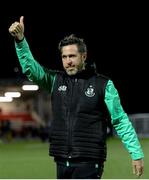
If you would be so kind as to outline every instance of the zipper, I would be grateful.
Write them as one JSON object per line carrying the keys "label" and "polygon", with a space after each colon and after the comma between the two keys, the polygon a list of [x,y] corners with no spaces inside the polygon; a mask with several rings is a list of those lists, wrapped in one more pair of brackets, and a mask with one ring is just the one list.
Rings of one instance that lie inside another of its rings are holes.
{"label": "zipper", "polygon": [[[71,159],[71,155],[72,151],[71,153],[72,149],[72,123],[73,123],[71,118],[72,116],[72,111],[71,113],[73,98],[73,89],[76,82],[78,81],[76,77],[75,79],[72,79],[71,82],[70,96],[70,100],[68,106],[70,107],[68,113],[68,129],[69,127],[68,132],[68,159]],[[69,165],[69,163],[67,160],[66,165]]]}

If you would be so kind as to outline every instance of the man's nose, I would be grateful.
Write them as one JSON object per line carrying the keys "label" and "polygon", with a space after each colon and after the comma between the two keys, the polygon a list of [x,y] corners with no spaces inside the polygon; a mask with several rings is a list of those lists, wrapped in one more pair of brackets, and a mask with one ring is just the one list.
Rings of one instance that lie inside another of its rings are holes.
{"label": "man's nose", "polygon": [[71,65],[72,63],[72,61],[68,56],[67,60],[67,64]]}

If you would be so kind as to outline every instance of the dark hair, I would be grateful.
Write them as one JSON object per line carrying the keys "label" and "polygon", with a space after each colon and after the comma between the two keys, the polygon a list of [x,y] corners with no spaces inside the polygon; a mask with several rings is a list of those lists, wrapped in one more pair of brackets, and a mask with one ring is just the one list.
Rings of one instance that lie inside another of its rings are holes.
{"label": "dark hair", "polygon": [[87,52],[87,48],[85,43],[83,39],[77,37],[73,34],[70,35],[63,38],[65,39],[62,39],[59,43],[58,48],[60,52],[61,52],[61,51],[64,46],[76,44],[78,48],[78,51],[81,53]]}

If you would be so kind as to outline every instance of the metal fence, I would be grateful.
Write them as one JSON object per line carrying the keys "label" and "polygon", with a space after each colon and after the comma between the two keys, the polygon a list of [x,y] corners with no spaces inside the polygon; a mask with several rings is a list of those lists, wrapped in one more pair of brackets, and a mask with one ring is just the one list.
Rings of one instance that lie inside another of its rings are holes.
{"label": "metal fence", "polygon": [[148,139],[149,135],[149,113],[139,113],[137,114],[133,114],[129,115],[129,117],[136,131],[138,136],[141,137],[147,137]]}
{"label": "metal fence", "polygon": [[[139,138],[149,138],[149,113],[139,113],[137,114],[129,114],[128,116],[130,120],[131,121],[133,126],[136,131],[137,134]],[[113,129],[113,136],[117,136],[117,134],[114,128]]]}

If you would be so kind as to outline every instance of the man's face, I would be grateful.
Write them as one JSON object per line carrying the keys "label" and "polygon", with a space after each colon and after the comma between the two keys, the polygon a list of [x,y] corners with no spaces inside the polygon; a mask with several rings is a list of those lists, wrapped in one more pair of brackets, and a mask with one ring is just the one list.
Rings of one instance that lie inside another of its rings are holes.
{"label": "man's face", "polygon": [[63,66],[65,70],[68,75],[74,75],[83,69],[84,65],[84,61],[86,60],[86,53],[80,53],[78,50],[78,49],[77,45],[73,44],[74,45],[69,45],[65,46],[62,48],[62,52],[61,57],[62,55],[62,60]]}

